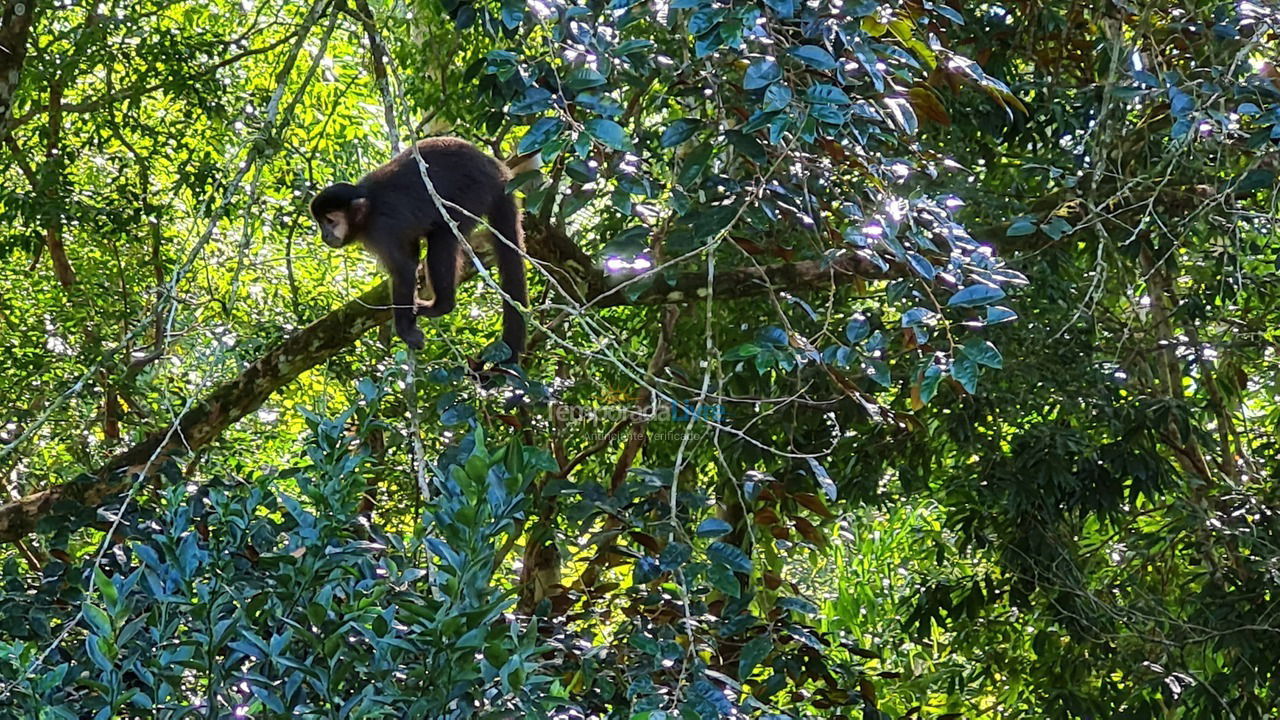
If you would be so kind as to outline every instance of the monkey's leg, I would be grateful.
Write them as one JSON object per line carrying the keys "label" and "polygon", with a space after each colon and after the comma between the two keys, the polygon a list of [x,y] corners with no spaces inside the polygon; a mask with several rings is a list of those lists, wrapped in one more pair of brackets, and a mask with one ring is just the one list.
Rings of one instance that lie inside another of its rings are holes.
{"label": "monkey's leg", "polygon": [[456,302],[456,289],[459,261],[459,250],[457,240],[448,227],[441,230],[435,230],[428,235],[426,265],[434,295],[433,302],[418,304],[418,314],[429,317],[437,317],[445,315],[454,309]]}
{"label": "monkey's leg", "polygon": [[394,323],[397,334],[412,349],[421,349],[424,345],[424,337],[416,324],[416,287],[418,262],[416,257],[409,257],[403,252],[388,253],[384,261],[390,276]]}

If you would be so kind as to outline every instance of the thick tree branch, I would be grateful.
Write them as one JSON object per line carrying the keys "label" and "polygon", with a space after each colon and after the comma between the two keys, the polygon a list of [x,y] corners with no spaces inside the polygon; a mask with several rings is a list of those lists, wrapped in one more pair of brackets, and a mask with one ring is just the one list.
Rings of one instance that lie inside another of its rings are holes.
{"label": "thick tree branch", "polygon": [[23,0],[0,0],[0,139],[7,136],[11,128],[12,105],[19,83],[22,67],[26,56],[28,39],[34,16],[34,3]]}
{"label": "thick tree branch", "polygon": [[[52,487],[0,506],[0,542],[13,542],[32,532],[39,520],[56,512],[55,506],[68,501],[80,507],[98,507],[129,487],[132,475],[144,469],[153,474],[169,457],[179,452],[196,450],[217,438],[223,431],[243,417],[257,410],[275,391],[296,379],[301,373],[328,360],[390,317],[388,287],[385,282],[308,326],[262,356],[239,375],[215,388],[177,421],[175,433],[164,427],[142,442],[108,460],[91,478]],[[706,269],[681,272],[670,285],[654,283],[633,297],[623,290],[610,290],[606,276],[590,269],[590,261],[564,234],[530,219],[527,239],[530,256],[561,270],[569,266],[593,274],[576,284],[593,306],[683,304],[705,296]],[[715,296],[723,301],[778,291],[802,292],[859,277],[875,277],[881,274],[854,255],[845,255],[833,262],[813,261],[721,270],[715,277]]]}

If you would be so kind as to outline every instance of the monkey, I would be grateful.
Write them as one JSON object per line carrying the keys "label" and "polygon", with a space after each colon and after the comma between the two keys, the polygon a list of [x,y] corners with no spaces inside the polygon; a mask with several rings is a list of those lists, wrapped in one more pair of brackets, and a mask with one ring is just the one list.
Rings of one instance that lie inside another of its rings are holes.
{"label": "monkey", "polygon": [[[339,182],[324,188],[311,200],[310,211],[326,244],[337,249],[358,241],[379,260],[390,278],[395,332],[411,349],[422,349],[425,338],[417,326],[417,316],[441,317],[454,309],[461,254],[458,239],[428,192],[412,147],[354,183]],[[419,141],[416,146],[428,168],[428,177],[442,199],[463,209],[445,207],[464,238],[476,227],[476,217],[487,217],[490,227],[507,241],[494,237],[494,247],[501,288],[510,299],[525,306],[528,302],[520,214],[514,199],[505,189],[512,175],[506,166],[465,140],[440,136]],[[502,338],[511,353],[507,361],[518,362],[525,348],[526,323],[518,308],[504,298]],[[430,303],[419,300],[416,294],[421,243],[426,238],[426,270],[436,297]]]}

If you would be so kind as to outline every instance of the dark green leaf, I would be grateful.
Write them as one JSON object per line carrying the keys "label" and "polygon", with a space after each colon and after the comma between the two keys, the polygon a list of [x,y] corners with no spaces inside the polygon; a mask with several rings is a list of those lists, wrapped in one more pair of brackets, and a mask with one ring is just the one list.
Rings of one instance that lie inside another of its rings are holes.
{"label": "dark green leaf", "polygon": [[604,75],[592,68],[588,67],[580,67],[570,72],[565,81],[565,86],[573,90],[578,91],[600,86],[606,84],[607,80]]}
{"label": "dark green leaf", "polygon": [[920,399],[922,403],[926,404],[930,402],[936,394],[940,381],[944,375],[942,369],[937,365],[931,363],[923,374],[920,386]]}
{"label": "dark green leaf", "polygon": [[1011,237],[1018,236],[1023,236],[1033,234],[1036,230],[1036,225],[1032,220],[1023,218],[1013,222],[1007,230],[1006,235]]}
{"label": "dark green leaf", "polygon": [[694,135],[704,125],[700,120],[688,118],[681,118],[674,121],[664,132],[660,140],[660,146],[664,148],[674,147],[686,141]]}
{"label": "dark green leaf", "polygon": [[808,100],[814,103],[840,105],[848,105],[852,102],[848,95],[842,90],[834,85],[826,84],[818,84],[810,87],[807,91],[806,96]]}
{"label": "dark green leaf", "polygon": [[833,56],[824,48],[814,45],[802,45],[792,50],[791,54],[809,66],[824,71],[833,70],[836,66],[836,62]]}
{"label": "dark green leaf", "polygon": [[622,127],[614,121],[602,118],[596,118],[584,122],[584,127],[591,136],[606,146],[616,150],[627,151],[634,149],[631,141]]}
{"label": "dark green leaf", "polygon": [[756,355],[762,350],[759,346],[752,344],[744,344],[735,347],[724,353],[723,359],[730,362],[745,359]]}
{"label": "dark green leaf", "polygon": [[998,369],[1002,367],[1002,356],[996,347],[989,341],[976,338],[966,343],[961,349],[962,353],[970,359],[979,364]]}
{"label": "dark green leaf", "polygon": [[891,387],[891,373],[887,364],[883,361],[877,358],[867,358],[863,364],[863,370],[870,379],[885,388]]}
{"label": "dark green leaf", "polygon": [[755,637],[743,646],[739,660],[738,677],[744,680],[750,677],[752,672],[769,654],[773,648],[773,637],[766,632]]}
{"label": "dark green leaf", "polygon": [[951,371],[952,376],[960,383],[965,390],[971,394],[975,394],[977,387],[979,371],[978,366],[974,361],[966,358],[956,361],[953,365]]}
{"label": "dark green leaf", "polygon": [[937,316],[933,311],[920,307],[912,307],[903,314],[901,320],[902,327],[909,328],[930,325],[936,321]]}
{"label": "dark green leaf", "polygon": [[997,287],[980,284],[976,284],[961,289],[949,299],[948,306],[957,307],[975,307],[989,304],[1005,297],[1004,291]]}
{"label": "dark green leaf", "polygon": [[856,313],[846,326],[845,331],[846,337],[850,343],[856,344],[861,342],[869,336],[870,332],[870,325],[869,321],[863,313]]}
{"label": "dark green leaf", "polygon": [[750,573],[752,569],[752,562],[745,552],[734,546],[716,540],[707,549],[707,557],[716,565],[720,565],[736,572]]}
{"label": "dark green leaf", "polygon": [[781,79],[782,74],[781,69],[775,60],[771,58],[765,58],[754,61],[745,72],[743,83],[744,89],[751,90],[763,88]]}
{"label": "dark green leaf", "polygon": [[835,500],[837,496],[837,489],[834,482],[825,468],[812,457],[808,457],[807,460],[817,483],[829,500]]}
{"label": "dark green leaf", "polygon": [[95,566],[93,569],[93,577],[94,585],[102,596],[107,608],[112,609],[116,608],[119,599],[117,590],[112,582],[100,568]]}
{"label": "dark green leaf", "polygon": [[767,6],[774,11],[777,16],[784,19],[793,17],[795,13],[795,0],[765,0]]}
{"label": "dark green leaf", "polygon": [[702,35],[711,30],[714,29],[724,15],[724,10],[709,8],[705,8],[699,10],[691,15],[688,25],[688,30],[691,35],[697,36]]}
{"label": "dark green leaf", "polygon": [[724,594],[734,598],[740,597],[742,587],[740,582],[731,569],[722,565],[713,564],[707,568],[707,578],[712,587]]}
{"label": "dark green leaf", "polygon": [[719,518],[712,517],[706,519],[700,523],[695,533],[701,537],[719,537],[732,531],[732,526],[727,522]]}
{"label": "dark green leaf", "polygon": [[529,129],[519,143],[518,152],[522,154],[533,152],[542,148],[559,134],[563,128],[563,123],[560,119],[547,117],[538,119]]}
{"label": "dark green leaf", "polygon": [[114,629],[110,617],[105,611],[90,603],[86,602],[82,607],[85,619],[88,621],[94,633],[104,637],[110,637],[114,635]]}
{"label": "dark green leaf", "polygon": [[786,107],[791,102],[793,95],[791,89],[784,84],[780,83],[776,83],[769,86],[765,93],[762,106],[762,110],[769,112],[780,110]]}
{"label": "dark green leaf", "polygon": [[999,324],[1017,319],[1017,314],[1010,309],[1002,306],[992,306],[987,308],[985,324],[990,325]]}
{"label": "dark green leaf", "polygon": [[936,275],[936,269],[928,260],[918,253],[908,251],[906,255],[909,264],[914,271],[926,280],[933,280]]}

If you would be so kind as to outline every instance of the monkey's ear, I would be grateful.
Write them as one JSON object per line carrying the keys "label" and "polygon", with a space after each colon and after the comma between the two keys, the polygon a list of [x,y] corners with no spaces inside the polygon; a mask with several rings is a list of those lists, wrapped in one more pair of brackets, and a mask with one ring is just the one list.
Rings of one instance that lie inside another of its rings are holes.
{"label": "monkey's ear", "polygon": [[352,200],[349,207],[353,224],[362,224],[366,217],[368,210],[369,203],[367,198],[360,197]]}

